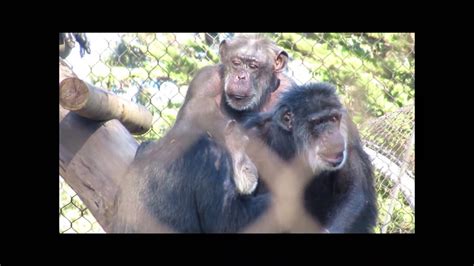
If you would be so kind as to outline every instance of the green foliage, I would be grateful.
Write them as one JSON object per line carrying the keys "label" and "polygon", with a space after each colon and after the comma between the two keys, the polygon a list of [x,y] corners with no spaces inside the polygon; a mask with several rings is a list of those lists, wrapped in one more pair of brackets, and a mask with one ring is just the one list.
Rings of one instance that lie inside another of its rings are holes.
{"label": "green foliage", "polygon": [[132,68],[143,67],[146,59],[146,55],[140,48],[127,43],[126,43],[123,38],[115,49],[116,51],[112,55],[108,61],[109,65],[114,66],[125,66],[128,68]]}
{"label": "green foliage", "polygon": [[295,60],[300,60],[312,73],[314,80],[330,82],[336,85],[347,107],[352,111],[356,122],[361,122],[372,117],[378,117],[406,105],[413,103],[414,95],[414,35],[406,33],[397,33],[383,34],[379,33],[345,34],[335,33],[313,34],[282,33],[276,39],[278,44],[285,48]]}
{"label": "green foliage", "polygon": [[[395,233],[414,233],[414,212],[409,205],[402,192],[400,191],[393,197],[393,193],[395,189],[391,181],[379,171],[375,170],[375,176],[377,196],[377,202],[379,214],[377,225],[374,230],[377,233],[381,233],[385,221],[388,221],[386,232]],[[387,211],[392,208],[391,212]]]}

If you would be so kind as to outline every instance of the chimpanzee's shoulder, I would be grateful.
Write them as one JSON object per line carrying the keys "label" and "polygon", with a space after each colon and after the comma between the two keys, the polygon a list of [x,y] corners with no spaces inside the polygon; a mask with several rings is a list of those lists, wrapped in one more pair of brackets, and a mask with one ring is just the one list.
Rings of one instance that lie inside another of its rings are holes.
{"label": "chimpanzee's shoulder", "polygon": [[214,97],[220,95],[222,89],[221,87],[223,83],[222,73],[223,70],[221,65],[212,65],[210,66],[206,66],[198,70],[190,84],[188,94],[191,93],[192,96]]}

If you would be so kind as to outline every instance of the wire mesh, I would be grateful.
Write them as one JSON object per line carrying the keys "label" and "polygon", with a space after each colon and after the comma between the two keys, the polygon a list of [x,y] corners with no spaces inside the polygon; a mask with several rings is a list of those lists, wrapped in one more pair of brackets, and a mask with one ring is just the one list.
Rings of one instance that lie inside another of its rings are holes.
{"label": "wire mesh", "polygon": [[[284,49],[290,56],[288,74],[299,84],[315,81],[325,81],[335,84],[341,99],[359,127],[364,146],[374,165],[376,176],[376,186],[379,217],[375,233],[414,233],[414,225],[414,33],[267,33],[266,35]],[[173,123],[186,94],[187,86],[199,68],[219,62],[218,50],[220,41],[235,35],[233,33],[87,33],[91,53],[81,56],[77,46],[71,49],[67,61],[81,79],[145,106],[153,113],[153,127],[147,134],[135,136],[138,141],[160,138]],[[60,233],[104,232],[74,191],[60,178]]]}

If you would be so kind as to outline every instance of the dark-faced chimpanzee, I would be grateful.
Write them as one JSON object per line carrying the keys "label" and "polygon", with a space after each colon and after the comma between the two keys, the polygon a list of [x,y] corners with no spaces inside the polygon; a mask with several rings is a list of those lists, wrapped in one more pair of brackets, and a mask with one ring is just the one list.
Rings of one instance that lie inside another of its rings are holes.
{"label": "dark-faced chimpanzee", "polygon": [[313,215],[322,226],[332,233],[366,233],[371,232],[376,222],[377,213],[374,187],[372,166],[368,156],[363,150],[357,129],[344,109],[335,93],[334,87],[326,83],[317,83],[303,86],[297,86],[285,93],[273,112],[259,114],[248,120],[245,127],[257,129],[255,134],[262,139],[284,160],[290,161],[299,155],[303,158],[314,176],[305,189],[304,196],[305,207],[309,213]]}
{"label": "dark-faced chimpanzee", "polygon": [[[255,135],[261,138],[285,161],[290,161],[302,154],[306,166],[313,176],[304,193],[305,207],[329,232],[370,232],[375,223],[376,213],[375,198],[371,166],[367,156],[362,149],[357,131],[339,102],[332,86],[323,83],[297,86],[284,93],[279,103],[273,111],[254,115],[244,125]],[[127,179],[136,182],[129,187],[139,189],[132,195],[125,195],[131,204],[125,210],[129,216],[117,227],[116,232],[152,232],[149,219],[165,225],[178,232],[237,232],[254,221],[267,210],[272,195],[267,192],[261,192],[250,195],[242,195],[237,192],[233,178],[232,159],[225,146],[221,145],[209,136],[201,139],[188,149],[176,160],[167,164],[148,160],[149,150],[137,155]],[[227,130],[236,130],[232,124]]]}

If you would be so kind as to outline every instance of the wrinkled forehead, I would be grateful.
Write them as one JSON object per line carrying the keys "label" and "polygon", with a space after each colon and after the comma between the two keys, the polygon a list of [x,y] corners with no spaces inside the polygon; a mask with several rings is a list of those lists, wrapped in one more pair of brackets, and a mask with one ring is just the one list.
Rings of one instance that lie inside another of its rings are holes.
{"label": "wrinkled forehead", "polygon": [[233,42],[230,51],[232,57],[236,56],[241,57],[248,59],[255,59],[261,62],[267,62],[274,59],[275,54],[271,47],[270,43],[260,40],[255,40],[252,39],[248,40],[237,40],[234,44]]}

